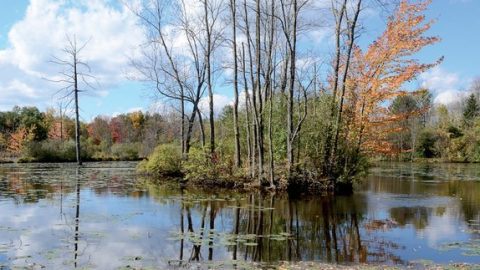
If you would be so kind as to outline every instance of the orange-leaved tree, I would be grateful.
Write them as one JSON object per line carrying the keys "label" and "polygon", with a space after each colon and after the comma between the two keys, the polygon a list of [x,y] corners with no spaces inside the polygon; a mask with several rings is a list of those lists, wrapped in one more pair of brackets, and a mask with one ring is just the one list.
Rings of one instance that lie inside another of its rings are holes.
{"label": "orange-leaved tree", "polygon": [[33,140],[35,136],[35,126],[32,126],[32,127],[28,129],[23,127],[18,129],[10,135],[9,143],[8,145],[8,149],[11,153],[16,154],[20,154],[27,143],[33,141]]}
{"label": "orange-leaved tree", "polygon": [[[351,156],[355,158],[361,153],[381,152],[386,154],[395,150],[387,140],[388,134],[399,131],[390,124],[409,116],[405,114],[393,114],[389,112],[388,106],[394,98],[409,93],[403,88],[405,84],[414,80],[417,76],[441,62],[442,58],[432,63],[422,63],[413,56],[423,48],[439,41],[439,37],[433,36],[426,36],[426,32],[430,29],[434,21],[426,19],[424,13],[431,1],[424,1],[416,3],[410,3],[406,0],[402,0],[395,14],[389,18],[386,30],[365,51],[355,46],[352,65],[347,83],[347,89],[345,107],[345,113],[350,117],[345,117],[347,126],[342,135],[351,152]],[[356,170],[354,165],[351,170]]]}
{"label": "orange-leaved tree", "polygon": [[64,140],[67,136],[67,127],[63,120],[61,119],[54,119],[51,123],[48,132],[48,137],[49,139],[60,140]]}

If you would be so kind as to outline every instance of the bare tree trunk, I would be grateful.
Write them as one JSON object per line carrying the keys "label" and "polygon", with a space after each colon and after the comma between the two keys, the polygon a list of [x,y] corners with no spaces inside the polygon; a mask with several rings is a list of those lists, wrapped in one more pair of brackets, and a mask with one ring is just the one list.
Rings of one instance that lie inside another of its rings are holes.
{"label": "bare tree trunk", "polygon": [[212,49],[211,38],[212,30],[209,21],[208,0],[204,0],[205,22],[207,43],[206,47],[207,46],[205,54],[206,58],[206,66],[207,84],[209,100],[209,113],[210,135],[210,153],[213,157],[215,150],[215,131],[214,114],[214,110],[213,91],[212,84],[211,58]]}
{"label": "bare tree trunk", "polygon": [[237,168],[241,167],[240,141],[239,127],[238,120],[238,104],[239,100],[238,91],[238,68],[237,55],[236,32],[236,0],[230,0],[230,2],[232,21],[233,40],[232,44],[233,48],[234,72],[234,99],[233,114],[234,126],[235,148],[235,165]]}
{"label": "bare tree trunk", "polygon": [[191,115],[188,120],[188,125],[185,142],[185,152],[187,158],[190,148],[191,134],[192,136],[193,127],[195,120],[196,115],[198,108],[198,104],[194,104],[194,107],[192,111]]}
{"label": "bare tree trunk", "polygon": [[64,138],[63,133],[63,107],[61,102],[59,105],[60,122],[60,139],[63,143]]}
{"label": "bare tree trunk", "polygon": [[[269,152],[269,166],[270,176],[269,174],[270,187],[275,187],[274,182],[275,176],[274,169],[274,161],[273,140],[273,132],[272,128],[273,110],[273,87],[270,87],[269,100],[269,120],[268,124]],[[273,1],[272,4],[273,6]]]}
{"label": "bare tree trunk", "polygon": [[180,110],[181,114],[181,137],[182,151],[182,155],[186,154],[185,153],[185,98],[183,88],[181,88],[180,106],[181,106]]}
{"label": "bare tree trunk", "polygon": [[257,141],[258,135],[258,122],[256,100],[256,85],[254,77],[253,59],[252,52],[252,43],[250,31],[250,24],[248,19],[249,15],[248,13],[246,0],[244,0],[244,5],[245,25],[247,40],[249,60],[250,76],[251,85],[252,93],[252,106],[251,111],[253,111],[253,137],[252,144],[253,142],[252,153],[252,178],[254,178],[256,174],[256,163],[257,151],[258,139]]}
{"label": "bare tree trunk", "polygon": [[202,148],[204,148],[206,144],[206,138],[204,126],[203,119],[202,115],[200,111],[197,106],[197,112],[199,120],[200,132],[201,130],[201,136]]}
{"label": "bare tree trunk", "polygon": [[[165,97],[172,98],[180,101],[181,121],[181,140],[182,156],[185,160],[188,153],[187,140],[188,134],[185,134],[185,107],[186,95],[183,81],[176,63],[174,57],[173,53],[166,40],[163,32],[163,20],[162,22],[163,14],[163,7],[160,1],[152,1],[151,5],[142,7],[149,12],[153,18],[146,16],[140,11],[130,6],[129,7],[136,16],[144,23],[146,27],[152,30],[156,35],[151,43],[160,45],[169,63],[166,66],[170,67],[172,71],[170,75],[173,80],[178,86],[178,92],[171,93],[164,92],[159,86],[162,79],[158,77],[158,56],[153,57],[153,63],[149,63],[148,72],[154,74],[153,78],[148,78],[156,84],[156,90]],[[140,64],[138,69],[142,69],[143,64]]]}
{"label": "bare tree trunk", "polygon": [[330,165],[331,148],[332,130],[332,122],[335,115],[336,103],[336,97],[338,89],[339,75],[341,52],[341,34],[343,19],[345,15],[347,0],[344,0],[340,9],[339,14],[337,14],[338,10],[334,5],[332,0],[332,10],[334,14],[336,21],[335,35],[336,45],[336,50],[334,70],[333,78],[334,76],[332,95],[332,99],[330,107],[331,111],[328,121],[326,138],[324,146],[324,158],[323,160],[324,170],[327,174],[331,173],[328,171],[331,170]]}
{"label": "bare tree trunk", "polygon": [[[268,59],[266,79],[265,93],[266,97],[268,94],[269,108],[268,133],[269,145],[269,180],[271,188],[275,187],[274,182],[275,175],[274,172],[274,161],[272,121],[273,117],[273,90],[274,86],[275,78],[272,79],[272,72],[275,77],[275,71],[274,66],[276,61],[272,59],[273,49],[274,44],[275,22],[275,2],[271,0],[270,13],[271,11],[270,18],[271,16],[270,25],[270,33],[269,38],[268,51],[267,55]],[[267,100],[264,101],[267,102]]]}
{"label": "bare tree trunk", "polygon": [[80,127],[79,112],[78,87],[77,61],[76,54],[74,54],[74,87],[75,109],[75,130],[76,152],[76,157],[78,165],[82,165],[81,155],[80,134]]}
{"label": "bare tree trunk", "polygon": [[289,42],[290,60],[290,82],[288,94],[287,99],[287,161],[288,159],[287,168],[290,176],[294,162],[294,151],[293,147],[294,139],[293,134],[294,130],[293,125],[294,101],[293,103],[294,95],[295,80],[296,66],[296,49],[297,27],[297,21],[298,11],[297,0],[293,0],[292,19],[293,19],[292,26],[291,41]]}
{"label": "bare tree trunk", "polygon": [[340,128],[343,109],[343,105],[346,88],[346,82],[348,77],[348,73],[351,60],[352,51],[354,46],[355,38],[355,32],[359,14],[361,9],[361,4],[362,0],[358,0],[353,20],[352,22],[349,22],[349,31],[348,29],[349,42],[347,51],[345,67],[343,73],[342,84],[342,88],[339,107],[338,108],[337,117],[335,125],[335,133],[334,142],[333,146],[332,153],[333,162],[335,162],[336,157],[336,153],[338,145],[338,140]]}
{"label": "bare tree trunk", "polygon": [[[90,67],[79,59],[79,55],[82,50],[87,44],[87,42],[81,46],[77,45],[76,37],[74,35],[73,40],[67,37],[68,42],[67,46],[62,50],[66,53],[67,59],[61,59],[56,57],[50,62],[62,66],[66,71],[61,72],[63,78],[49,81],[68,85],[61,89],[69,92],[63,97],[68,97],[73,95],[75,116],[75,134],[76,160],[78,165],[82,165],[81,154],[81,145],[80,140],[81,132],[80,128],[79,105],[79,92],[86,90],[79,89],[79,83],[81,82],[90,87],[92,86],[86,81],[85,77],[93,78],[90,74],[84,73],[80,70],[82,66],[90,71]],[[61,137],[63,137],[63,131],[61,131]],[[63,122],[60,127],[63,128]]]}
{"label": "bare tree trunk", "polygon": [[[263,108],[261,90],[261,58],[260,29],[260,13],[260,0],[256,0],[256,63],[256,83],[255,87],[257,94],[253,96],[254,102],[254,108],[256,112],[257,110],[255,105],[257,96],[259,103],[258,111],[256,114],[258,129],[257,135],[258,159],[258,184],[261,184],[263,177],[264,152],[263,135]],[[255,89],[253,93],[255,94]]]}
{"label": "bare tree trunk", "polygon": [[243,79],[244,83],[245,101],[246,126],[246,137],[247,151],[249,166],[250,175],[253,179],[254,177],[254,165],[255,167],[254,160],[254,154],[252,148],[251,136],[250,115],[250,105],[249,107],[250,100],[250,96],[248,90],[248,83],[246,73],[247,68],[246,67],[246,56],[245,52],[244,43],[242,43],[242,47]]}

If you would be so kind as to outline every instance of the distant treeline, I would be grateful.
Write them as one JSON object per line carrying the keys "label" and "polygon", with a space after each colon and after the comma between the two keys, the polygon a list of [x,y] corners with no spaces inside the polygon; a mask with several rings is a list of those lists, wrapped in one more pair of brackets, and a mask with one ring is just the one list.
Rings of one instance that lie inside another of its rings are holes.
{"label": "distant treeline", "polygon": [[435,158],[439,161],[446,162],[480,162],[480,79],[476,79],[472,84],[466,96],[450,103],[448,106],[443,104],[432,104],[431,96],[427,91],[422,95],[414,94],[397,97],[390,107],[390,111],[395,114],[404,114],[410,116],[390,125],[396,131],[391,134],[389,140],[393,151],[382,156],[383,158],[399,160],[415,160],[419,158]]}
{"label": "distant treeline", "polygon": [[[39,161],[43,162],[66,161],[75,161],[75,124],[74,119],[52,109],[41,112],[37,107],[15,107],[10,111],[0,112],[0,160]],[[85,160],[135,160],[147,156],[156,145],[161,142],[160,138],[167,140],[176,136],[168,119],[157,113],[145,113],[138,111],[118,115],[113,117],[99,116],[89,123],[81,122],[82,155]]]}

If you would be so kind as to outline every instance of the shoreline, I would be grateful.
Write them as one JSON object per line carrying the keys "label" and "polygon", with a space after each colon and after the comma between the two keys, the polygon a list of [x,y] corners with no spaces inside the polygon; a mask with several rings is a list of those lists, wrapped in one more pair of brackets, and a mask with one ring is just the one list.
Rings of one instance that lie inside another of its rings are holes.
{"label": "shoreline", "polygon": [[430,270],[453,269],[472,270],[476,269],[480,269],[480,265],[476,264],[459,263],[441,264],[437,264],[428,262],[410,263],[406,265],[397,265],[399,266],[392,265],[362,264],[350,264],[345,265],[337,264],[332,264],[316,262],[300,262],[292,263],[286,262],[280,264],[278,269],[301,270],[299,269],[326,270],[385,270],[408,269],[419,269]]}

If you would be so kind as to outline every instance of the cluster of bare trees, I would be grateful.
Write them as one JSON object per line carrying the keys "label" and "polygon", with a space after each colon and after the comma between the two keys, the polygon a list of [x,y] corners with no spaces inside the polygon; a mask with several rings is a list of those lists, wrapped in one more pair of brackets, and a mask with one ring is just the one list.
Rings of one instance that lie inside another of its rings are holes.
{"label": "cluster of bare trees", "polygon": [[[192,143],[192,133],[197,126],[201,132],[201,143],[210,153],[213,160],[216,156],[214,94],[226,85],[217,81],[227,81],[233,92],[233,132],[235,150],[234,163],[237,168],[248,168],[249,175],[259,183],[268,182],[273,188],[275,177],[275,165],[286,167],[286,171],[289,177],[298,166],[298,149],[303,126],[309,117],[316,121],[325,123],[327,127],[321,149],[325,174],[335,166],[339,142],[341,138],[344,105],[350,66],[357,40],[360,14],[367,4],[376,3],[380,1],[356,0],[202,0],[198,1],[188,0],[145,0],[139,5],[130,7],[144,25],[149,38],[148,42],[142,46],[142,57],[135,59],[133,63],[137,70],[139,79],[151,84],[161,96],[176,101],[181,118],[181,138],[183,155],[186,160]],[[329,54],[322,58],[307,50],[306,39],[310,31],[329,31],[332,24],[335,47],[333,56]],[[330,94],[329,113],[322,115],[317,114],[315,104],[321,92]],[[208,99],[208,131],[204,126],[205,115],[201,111],[202,98]],[[275,144],[276,137],[286,135],[281,147]],[[308,58],[316,60],[299,67],[299,62]],[[328,68],[319,68],[320,62],[327,63]],[[281,124],[275,118],[282,115]],[[322,17],[324,24],[319,26]],[[208,145],[205,136],[209,136]]]}

